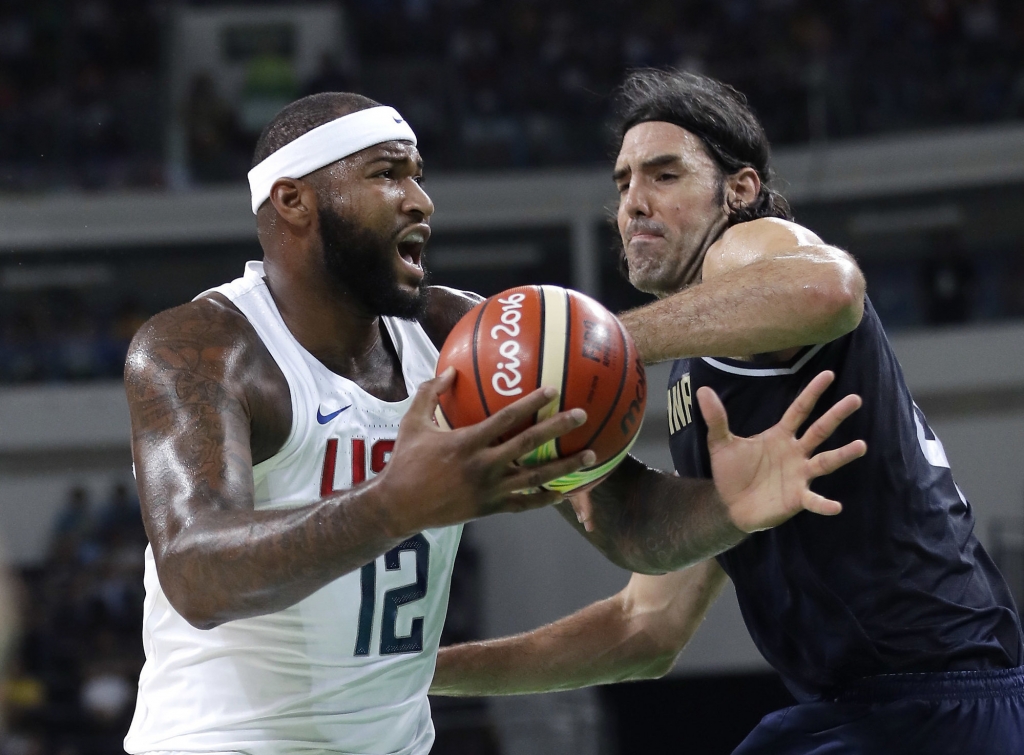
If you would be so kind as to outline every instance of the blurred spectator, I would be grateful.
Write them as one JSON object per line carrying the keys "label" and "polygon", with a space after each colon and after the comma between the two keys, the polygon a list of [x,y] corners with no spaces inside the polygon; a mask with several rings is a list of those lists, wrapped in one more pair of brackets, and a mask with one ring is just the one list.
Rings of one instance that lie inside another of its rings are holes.
{"label": "blurred spectator", "polygon": [[130,340],[151,313],[133,299],[115,300],[113,307],[95,300],[91,301],[65,290],[58,290],[34,291],[29,295],[9,298],[0,302],[0,383],[19,383],[49,380],[74,380],[121,377]]}
{"label": "blurred spectator", "polygon": [[127,485],[119,483],[114,486],[109,501],[100,511],[97,517],[96,535],[103,545],[112,549],[116,556],[116,549],[123,545],[146,545],[146,536],[142,522],[139,501],[134,492],[130,493]]}
{"label": "blurred spectator", "polygon": [[0,548],[0,735],[6,729],[5,724],[12,714],[21,710],[40,706],[42,702],[39,686],[33,684],[34,680],[22,674],[16,658],[11,662],[10,653],[14,639],[22,623],[20,616],[19,596],[17,589],[21,586],[12,580],[4,552]]}
{"label": "blurred spectator", "polygon": [[38,718],[46,703],[46,689],[42,679],[26,670],[20,658],[15,657],[12,662],[0,689],[3,705],[5,727],[19,728],[29,726],[31,721]]}
{"label": "blurred spectator", "polygon": [[94,0],[70,4],[52,0],[41,0],[35,3],[6,3],[0,13],[0,143],[0,188],[11,190],[35,190],[65,186],[89,188],[154,185],[160,181],[162,137],[158,124],[160,111],[158,6],[156,2],[128,3],[121,0]]}
{"label": "blurred spectator", "polygon": [[238,128],[236,115],[228,103],[221,98],[212,77],[207,72],[196,76],[191,83],[183,114],[188,149],[190,170],[193,179],[202,183],[212,183],[236,179],[247,170],[247,161],[240,157],[242,138]]}
{"label": "blurred spectator", "polygon": [[239,119],[243,129],[253,135],[258,135],[264,126],[284,107],[298,96],[299,89],[292,63],[288,58],[278,52],[275,46],[269,40],[265,49],[251,59],[247,66],[241,101],[239,105]]}
{"label": "blurred spectator", "polygon": [[305,84],[301,92],[302,96],[325,92],[351,91],[354,87],[353,77],[348,74],[334,56],[325,53],[321,58],[318,70]]}
{"label": "blurred spectator", "polygon": [[24,601],[22,637],[12,660],[10,677],[0,688],[9,726],[6,736],[0,736],[0,752],[50,755],[61,752],[94,755],[122,752],[121,743],[134,709],[136,682],[144,659],[141,641],[144,547],[137,502],[127,486],[115,483],[108,503],[94,517],[89,509],[87,492],[79,485],[68,491],[68,502],[53,523],[54,555],[40,568],[23,568],[24,593],[33,599]]}
{"label": "blurred spectator", "polygon": [[66,503],[55,521],[52,532],[50,551],[52,559],[59,562],[65,562],[69,560],[78,560],[80,556],[79,549],[88,542],[95,529],[87,490],[81,486],[75,486],[69,491]]}

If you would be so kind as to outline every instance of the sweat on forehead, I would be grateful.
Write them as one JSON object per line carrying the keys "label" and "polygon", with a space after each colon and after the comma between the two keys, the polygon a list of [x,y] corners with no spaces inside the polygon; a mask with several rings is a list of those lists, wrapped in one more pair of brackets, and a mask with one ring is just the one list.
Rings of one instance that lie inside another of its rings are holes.
{"label": "sweat on forehead", "polygon": [[262,203],[268,199],[273,182],[281,178],[299,178],[338,160],[375,145],[392,141],[406,141],[415,146],[417,142],[415,134],[399,113],[393,107],[379,106],[355,112],[333,120],[314,128],[278,149],[250,170],[248,175],[251,192],[252,210],[255,215]]}
{"label": "sweat on forehead", "polygon": [[713,158],[709,155],[702,139],[681,127],[671,123],[658,121],[651,121],[637,124],[625,134],[619,149],[612,178],[617,180],[624,174],[632,170],[656,168],[678,163],[690,166],[707,162],[713,164]]}

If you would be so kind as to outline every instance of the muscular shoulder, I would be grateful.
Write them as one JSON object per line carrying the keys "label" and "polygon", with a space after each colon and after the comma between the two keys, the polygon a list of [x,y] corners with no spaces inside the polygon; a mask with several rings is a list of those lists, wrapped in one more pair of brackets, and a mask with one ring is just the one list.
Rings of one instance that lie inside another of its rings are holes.
{"label": "muscular shoulder", "polygon": [[167,373],[186,370],[224,381],[252,358],[258,338],[244,316],[225,299],[203,298],[157,314],[143,325],[132,340],[126,363],[125,376],[127,381],[144,376],[151,380]]}
{"label": "muscular shoulder", "polygon": [[761,218],[731,226],[707,251],[702,274],[705,279],[751,264],[783,255],[798,253],[802,250],[809,253],[847,256],[844,251],[825,245],[821,238],[808,229],[796,223],[778,218]]}
{"label": "muscular shoulder", "polygon": [[129,405],[134,409],[144,406],[162,405],[164,410],[179,411],[183,419],[200,406],[244,414],[251,427],[254,463],[272,455],[287,436],[291,420],[289,389],[283,374],[247,319],[225,297],[215,294],[157,314],[141,327],[130,345],[125,368],[125,380]]}
{"label": "muscular shoulder", "polygon": [[484,299],[477,294],[441,286],[432,286],[427,289],[427,306],[420,320],[422,326],[437,348],[440,349],[448,335],[458,321],[478,303]]}
{"label": "muscular shoulder", "polygon": [[779,218],[770,217],[757,219],[735,225],[726,230],[722,238],[729,239],[732,243],[745,242],[769,249],[784,249],[796,246],[809,246],[823,244],[821,238],[805,227],[791,221]]}

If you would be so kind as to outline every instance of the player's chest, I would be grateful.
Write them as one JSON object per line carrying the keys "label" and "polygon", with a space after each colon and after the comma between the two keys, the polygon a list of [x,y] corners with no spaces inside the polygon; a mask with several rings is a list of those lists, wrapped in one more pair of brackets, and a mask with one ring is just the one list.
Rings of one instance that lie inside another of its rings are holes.
{"label": "player's chest", "polygon": [[280,454],[254,469],[256,508],[284,508],[303,505],[357,485],[371,479],[382,471],[390,460],[397,438],[399,426],[411,400],[393,404],[367,400],[358,394],[340,392],[332,394],[312,396],[308,406],[300,406],[297,413],[299,417],[292,430],[292,436]]}
{"label": "player's chest", "polygon": [[400,423],[409,402],[402,402],[401,406],[384,407],[368,405],[364,402],[341,400],[334,403],[322,402],[317,409],[305,441],[302,454],[318,485],[317,494],[321,497],[355,486],[382,472],[389,461],[395,445]]}

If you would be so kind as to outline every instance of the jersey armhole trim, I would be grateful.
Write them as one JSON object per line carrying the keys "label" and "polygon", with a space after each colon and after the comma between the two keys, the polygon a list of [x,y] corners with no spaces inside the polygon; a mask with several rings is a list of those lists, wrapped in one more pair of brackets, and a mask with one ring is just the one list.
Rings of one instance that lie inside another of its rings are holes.
{"label": "jersey armhole trim", "polygon": [[800,371],[826,344],[818,344],[810,348],[791,365],[786,367],[768,367],[764,368],[740,366],[733,361],[726,361],[709,357],[701,357],[704,362],[715,368],[728,373],[745,376],[760,377],[772,376],[793,375]]}

